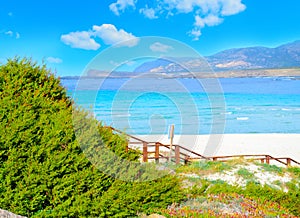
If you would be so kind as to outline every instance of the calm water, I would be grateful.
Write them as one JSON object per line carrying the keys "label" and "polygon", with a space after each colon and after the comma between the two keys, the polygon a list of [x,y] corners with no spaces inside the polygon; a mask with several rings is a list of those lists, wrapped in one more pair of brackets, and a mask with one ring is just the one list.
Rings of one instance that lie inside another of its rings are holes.
{"label": "calm water", "polygon": [[96,118],[107,124],[126,131],[132,134],[166,134],[168,130],[168,125],[173,123],[177,134],[239,133],[300,133],[300,81],[296,78],[228,78],[219,80],[220,87],[216,81],[205,80],[200,82],[195,79],[146,79],[108,79],[104,80],[88,79],[80,80],[78,88],[77,86],[78,80],[62,79],[63,86],[67,87],[69,95],[73,97],[77,104],[94,112]]}

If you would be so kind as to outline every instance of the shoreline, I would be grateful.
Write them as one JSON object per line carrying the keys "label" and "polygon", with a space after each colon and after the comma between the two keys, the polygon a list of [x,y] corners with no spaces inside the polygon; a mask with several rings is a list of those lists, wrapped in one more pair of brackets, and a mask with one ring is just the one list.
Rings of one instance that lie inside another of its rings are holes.
{"label": "shoreline", "polygon": [[[219,156],[242,155],[270,155],[277,158],[288,157],[300,162],[300,134],[296,133],[289,133],[285,134],[281,133],[251,133],[247,134],[230,134],[208,135],[174,135],[173,144],[178,144],[205,156]],[[170,144],[170,139],[168,139],[168,135],[133,135],[148,142],[160,142],[163,144]]]}
{"label": "shoreline", "polygon": [[258,78],[256,77],[263,78],[270,77],[274,78],[283,77],[296,77],[297,80],[300,76],[300,68],[294,67],[296,68],[272,68],[250,69],[230,69],[220,70],[209,72],[170,72],[167,74],[162,74],[162,72],[149,74],[149,72],[112,72],[114,73],[109,72],[99,71],[99,73],[81,76],[62,76],[61,79],[103,79],[110,78],[114,79],[131,78],[159,78],[164,79],[193,78],[202,79],[215,78],[213,79],[220,78]]}

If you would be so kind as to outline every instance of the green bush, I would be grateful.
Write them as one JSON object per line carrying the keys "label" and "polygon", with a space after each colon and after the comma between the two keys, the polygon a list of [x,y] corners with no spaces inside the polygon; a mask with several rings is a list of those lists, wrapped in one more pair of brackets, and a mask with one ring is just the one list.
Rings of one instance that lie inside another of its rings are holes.
{"label": "green bush", "polygon": [[165,208],[175,202],[179,202],[183,200],[185,196],[183,194],[178,181],[175,177],[167,176],[158,180],[149,182],[134,183],[124,182],[117,182],[113,184],[110,188],[104,195],[98,209],[101,211],[101,217],[132,217],[138,213],[136,212],[149,214],[153,212],[155,208]]}
{"label": "green bush", "polygon": [[[101,152],[104,147],[108,148],[118,156],[133,162],[140,156],[136,151],[125,152],[127,143],[124,137],[115,134],[108,128],[104,127],[94,119],[101,137],[101,142],[88,140],[90,132],[84,134],[75,134],[76,131],[81,133],[84,128],[85,122],[80,126],[73,126],[73,120],[87,120],[91,119],[86,113],[73,107],[71,99],[67,96],[66,91],[60,84],[60,80],[54,77],[45,66],[39,66],[30,60],[15,58],[0,67],[0,208],[8,210],[18,214],[30,217],[83,217],[115,214],[121,216],[125,212],[132,215],[140,211],[145,211],[152,207],[165,206],[175,200],[179,190],[177,181],[169,177],[151,182],[140,183],[129,183],[117,181],[114,177],[99,171],[86,156],[82,149],[93,149],[97,152]],[[142,195],[144,187],[150,189]],[[80,146],[78,141],[87,143]],[[110,206],[106,206],[103,202],[109,202]],[[130,191],[130,196],[127,196],[127,191]],[[146,203],[143,207],[141,202]]]}

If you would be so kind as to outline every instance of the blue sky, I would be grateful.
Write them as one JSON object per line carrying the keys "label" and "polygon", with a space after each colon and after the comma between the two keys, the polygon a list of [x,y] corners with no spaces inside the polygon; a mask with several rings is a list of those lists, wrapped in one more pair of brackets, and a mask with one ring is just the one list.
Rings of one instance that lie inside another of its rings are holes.
{"label": "blue sky", "polygon": [[[44,61],[58,76],[80,75],[86,65],[100,52],[112,45],[121,41],[131,39],[131,43],[138,37],[151,36],[169,37],[187,44],[195,49],[202,55],[210,55],[225,49],[238,47],[259,46],[273,47],[300,39],[300,1],[294,0],[157,0],[150,1],[142,0],[106,0],[69,1],[47,0],[40,1],[34,0],[25,1],[13,0],[1,0],[0,5],[0,62],[4,63],[6,59],[17,55],[29,57],[39,62]],[[136,46],[132,43],[125,46]]]}

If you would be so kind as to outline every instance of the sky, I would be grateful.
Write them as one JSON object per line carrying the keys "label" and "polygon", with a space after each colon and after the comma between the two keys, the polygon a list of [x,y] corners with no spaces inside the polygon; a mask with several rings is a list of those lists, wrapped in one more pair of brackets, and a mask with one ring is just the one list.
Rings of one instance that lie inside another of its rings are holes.
{"label": "sky", "polygon": [[[81,75],[85,67],[95,56],[116,43],[123,42],[123,46],[130,48],[136,46],[139,42],[139,37],[152,36],[165,37],[185,43],[204,56],[211,55],[226,49],[242,47],[259,46],[274,47],[300,39],[300,1],[296,0],[146,0],[95,0],[77,1],[55,0],[0,0],[0,63],[4,64],[7,59],[17,56],[31,58],[39,63],[46,63],[53,73],[59,76]],[[162,51],[169,46],[158,42],[152,45],[154,49]]]}

